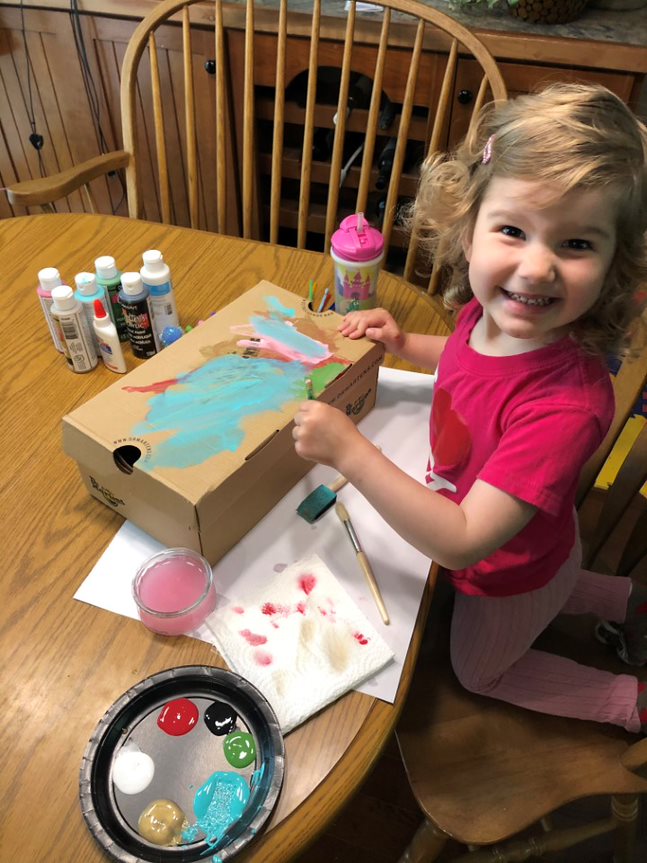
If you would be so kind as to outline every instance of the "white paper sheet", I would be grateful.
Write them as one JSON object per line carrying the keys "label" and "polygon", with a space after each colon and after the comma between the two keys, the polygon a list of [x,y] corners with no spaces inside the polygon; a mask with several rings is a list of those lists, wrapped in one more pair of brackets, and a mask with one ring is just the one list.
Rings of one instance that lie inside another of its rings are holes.
{"label": "white paper sheet", "polygon": [[[326,564],[393,651],[396,660],[357,688],[362,692],[392,703],[395,697],[430,564],[430,560],[413,548],[396,533],[352,486],[347,485],[337,495],[347,508],[361,543],[371,563],[391,619],[390,627],[383,624],[343,526],[332,508],[312,526],[295,514],[298,504],[321,483],[331,482],[337,474],[329,468],[317,465],[213,568],[216,590],[224,600],[230,595],[252,593],[257,586],[291,563],[316,553]],[[376,407],[360,424],[361,431],[406,472],[423,483],[429,452],[429,412],[433,383],[432,376],[381,367]],[[76,593],[75,599],[136,619],[137,611],[131,591],[132,580],[139,565],[163,546],[131,523],[126,521]]]}

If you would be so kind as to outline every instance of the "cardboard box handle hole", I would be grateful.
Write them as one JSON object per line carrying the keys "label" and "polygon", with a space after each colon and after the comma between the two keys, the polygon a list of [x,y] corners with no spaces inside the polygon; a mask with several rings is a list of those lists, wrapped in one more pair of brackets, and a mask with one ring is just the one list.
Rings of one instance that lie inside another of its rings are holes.
{"label": "cardboard box handle hole", "polygon": [[113,458],[116,465],[122,472],[129,475],[133,473],[134,465],[142,455],[142,451],[136,446],[131,444],[127,444],[118,447],[113,453]]}

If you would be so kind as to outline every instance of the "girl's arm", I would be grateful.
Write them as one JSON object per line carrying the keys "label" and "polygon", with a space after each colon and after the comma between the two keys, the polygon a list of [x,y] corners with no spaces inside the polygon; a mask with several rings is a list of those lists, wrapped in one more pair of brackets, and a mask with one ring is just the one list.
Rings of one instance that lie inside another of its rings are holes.
{"label": "girl's arm", "polygon": [[448,569],[460,570],[487,557],[521,531],[534,515],[536,508],[478,479],[460,505],[426,488],[397,467],[360,433],[352,422],[338,410],[319,402],[311,401],[303,404],[295,420],[294,436],[297,453],[303,457],[333,466],[357,488],[398,534],[423,553]]}
{"label": "girl's arm", "polygon": [[339,329],[342,334],[352,339],[356,339],[365,336],[384,345],[387,351],[415,365],[434,371],[448,337],[406,333],[402,331],[391,315],[386,310],[379,308],[361,312],[351,312],[345,316]]}

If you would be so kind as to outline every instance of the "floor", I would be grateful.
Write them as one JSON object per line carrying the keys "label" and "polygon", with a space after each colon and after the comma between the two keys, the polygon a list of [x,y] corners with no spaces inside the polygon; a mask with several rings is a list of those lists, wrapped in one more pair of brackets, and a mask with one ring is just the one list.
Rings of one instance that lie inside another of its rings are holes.
{"label": "floor", "polygon": [[[360,791],[329,828],[296,863],[397,863],[422,819],[408,783],[394,738],[388,744],[383,755]],[[581,844],[572,849],[543,857],[553,863],[611,863],[613,858],[611,838],[603,836]],[[573,827],[584,822],[608,816],[608,799],[594,798],[562,808],[554,817],[554,827]],[[647,801],[643,801],[639,817],[638,838],[635,863],[647,863]],[[611,572],[619,551],[611,544],[604,548],[595,570]],[[447,863],[467,850],[455,843],[448,843],[437,863]],[[599,503],[594,501],[585,516],[589,519],[594,519]],[[630,519],[626,519],[628,529]],[[644,575],[647,584],[647,571]]]}

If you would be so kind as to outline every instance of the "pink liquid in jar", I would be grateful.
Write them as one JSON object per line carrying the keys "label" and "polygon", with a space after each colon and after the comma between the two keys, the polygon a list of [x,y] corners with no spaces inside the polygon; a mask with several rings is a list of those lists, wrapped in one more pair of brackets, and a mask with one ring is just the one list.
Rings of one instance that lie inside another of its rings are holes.
{"label": "pink liquid in jar", "polygon": [[152,631],[167,635],[179,635],[188,633],[199,627],[215,608],[216,598],[211,567],[201,555],[188,549],[169,549],[155,555],[143,564],[135,577],[133,590],[141,621]]}

